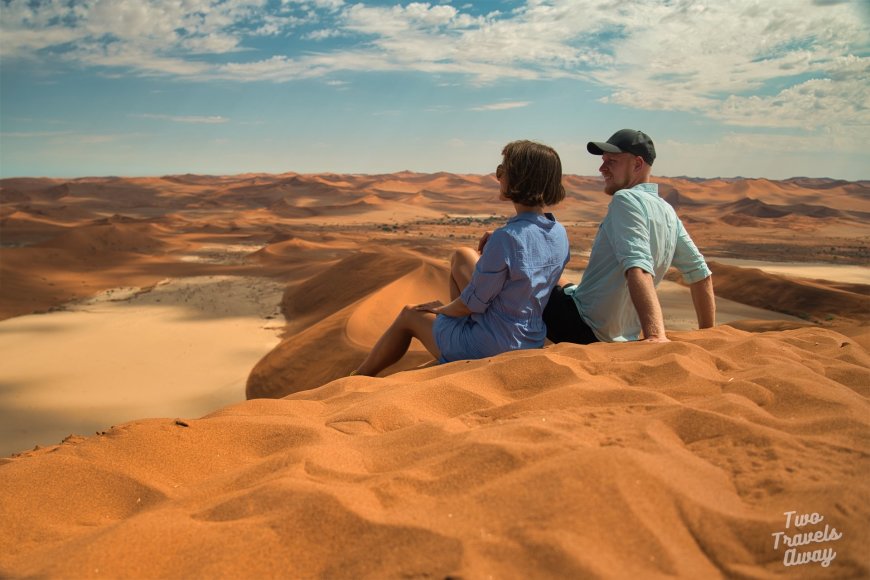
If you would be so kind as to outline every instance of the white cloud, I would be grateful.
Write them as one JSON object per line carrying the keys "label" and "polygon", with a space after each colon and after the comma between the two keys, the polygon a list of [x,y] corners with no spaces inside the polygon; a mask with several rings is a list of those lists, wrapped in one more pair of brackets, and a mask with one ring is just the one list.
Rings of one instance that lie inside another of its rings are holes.
{"label": "white cloud", "polygon": [[[668,140],[657,144],[657,148],[661,150],[656,162],[657,168],[668,163],[686,165],[685,161],[687,157],[700,157],[712,159],[719,157],[727,157],[740,158],[743,165],[749,159],[759,159],[766,163],[778,157],[791,159],[795,153],[813,154],[822,151],[838,151],[842,153],[863,153],[866,149],[866,143],[863,139],[863,131],[855,131],[845,129],[834,131],[826,130],[813,135],[799,134],[772,134],[753,131],[742,133],[727,133],[717,140],[703,143]],[[790,173],[791,177],[798,174],[801,169],[795,166]]]}
{"label": "white cloud", "polygon": [[525,107],[531,104],[529,101],[513,101],[509,102],[501,102],[484,105],[471,108],[474,111],[492,111],[505,110]]}
{"label": "white cloud", "polygon": [[221,124],[226,123],[230,120],[221,116],[180,116],[160,114],[137,114],[129,116],[140,118],[169,121],[177,123],[204,124]]}
{"label": "white cloud", "polygon": [[807,153],[836,150],[841,152],[860,153],[866,153],[866,128],[858,127],[839,127],[826,129],[814,134],[787,135],[783,134],[770,134],[754,132],[742,133],[730,133],[723,137],[720,143],[732,149],[737,149],[755,154],[761,152],[785,153],[802,152]]}
{"label": "white cloud", "polygon": [[100,67],[119,68],[136,71],[141,74],[153,74],[185,76],[189,77],[206,73],[210,67],[205,63],[187,59],[161,55],[154,52],[135,45],[114,42],[109,44],[99,45],[95,44],[83,45],[71,52],[64,55],[63,59]]}
{"label": "white cloud", "polygon": [[330,38],[336,37],[343,36],[343,32],[337,29],[319,29],[311,32],[304,35],[304,38],[311,40],[324,40]]}
{"label": "white cloud", "polygon": [[8,28],[4,26],[0,32],[0,54],[4,57],[14,56],[26,58],[35,58],[34,52],[47,47],[61,45],[75,41],[80,38],[80,34],[72,29],[55,28],[46,30],[18,28]]}
{"label": "white cloud", "polygon": [[[34,51],[51,47],[61,52],[69,50],[66,43],[76,43],[72,53],[95,52],[99,47],[115,43],[123,45],[126,50],[182,60],[199,53],[220,54],[239,51],[245,35],[273,35],[303,23],[306,19],[291,15],[265,12],[266,0],[78,0],[74,2],[59,0],[9,0],[0,13],[1,49],[3,57],[26,57]],[[175,67],[165,71],[177,75]]]}
{"label": "white cloud", "polygon": [[262,18],[262,24],[252,33],[256,36],[273,36],[278,35],[284,32],[313,21],[311,14],[302,17],[283,15],[279,16],[266,14]]}
{"label": "white cloud", "polygon": [[294,4],[326,9],[333,11],[337,10],[345,4],[343,0],[281,0],[282,5]]}
{"label": "white cloud", "polygon": [[426,30],[450,24],[457,14],[456,9],[448,5],[432,6],[427,3],[415,3],[404,6],[398,5],[390,7],[369,6],[362,4],[355,4],[345,11],[343,17],[344,27],[352,31],[384,37],[397,36],[413,29]]}
{"label": "white cloud", "polygon": [[772,96],[730,96],[721,103],[716,110],[710,111],[710,116],[731,125],[762,127],[795,127],[811,130],[821,126],[835,125],[847,119],[856,124],[870,125],[870,92],[864,79],[860,77],[838,83],[829,78],[809,80],[783,90]]}
{"label": "white cloud", "polygon": [[48,143],[54,145],[95,145],[107,143],[112,143],[131,139],[141,137],[142,133],[110,134],[82,133],[71,131],[27,131],[23,132],[0,132],[0,139],[33,139],[43,143]]}
{"label": "white cloud", "polygon": [[90,135],[81,135],[78,140],[80,144],[91,145],[115,142],[124,137],[119,135],[103,134],[101,135],[94,134]]}
{"label": "white cloud", "polygon": [[866,159],[866,128],[856,127],[840,127],[832,129],[823,129],[814,134],[773,134],[756,131],[727,133],[718,139],[706,142],[687,142],[675,140],[665,140],[656,144],[659,154],[656,160],[655,171],[662,175],[726,176],[763,177],[774,179],[782,179],[804,175],[833,177],[853,174],[855,180],[864,177],[859,170],[856,174],[861,159]]}
{"label": "white cloud", "polygon": [[228,63],[217,67],[206,75],[213,78],[241,81],[258,81],[269,80],[277,82],[284,82],[304,78],[320,77],[339,69],[329,65],[328,61],[319,65],[316,61],[321,57],[309,57],[300,62],[287,57],[277,55],[260,61],[243,63]]}
{"label": "white cloud", "polygon": [[[691,111],[731,125],[808,128],[868,121],[868,56],[867,20],[860,2],[827,2],[807,0],[734,0],[703,3],[698,0],[638,0],[632,3],[604,3],[597,0],[531,0],[511,12],[474,15],[449,3],[417,2],[387,6],[337,0],[282,0],[279,6],[265,0],[57,0],[7,0],[1,13],[0,53],[5,57],[60,58],[86,65],[189,78],[284,82],[348,71],[408,71],[464,77],[478,84],[507,79],[579,78],[596,83],[608,92],[603,101],[638,109]],[[251,37],[287,35],[293,32],[298,41],[270,54],[247,43]],[[342,47],[314,53],[304,43],[340,37]]]}
{"label": "white cloud", "polygon": [[39,139],[49,137],[57,137],[72,134],[68,131],[27,131],[23,132],[0,132],[0,138],[4,139],[9,138]]}
{"label": "white cloud", "polygon": [[[806,99],[800,88],[802,76],[830,80],[833,86],[824,91],[830,98],[839,93],[854,95],[854,89],[840,85],[850,81],[840,74],[846,60],[855,71],[866,77],[867,60],[856,62],[853,54],[866,46],[867,36],[853,5],[815,6],[804,0],[785,0],[775,3],[746,0],[702,5],[684,0],[671,9],[660,6],[644,14],[649,20],[633,22],[629,17],[613,22],[626,27],[627,35],[614,44],[613,65],[590,71],[599,83],[614,88],[607,101],[637,108],[697,111],[730,122],[743,123],[742,119],[768,117],[776,103],[793,98]],[[772,117],[795,127],[796,118],[792,112]],[[786,86],[771,97],[765,86],[772,81]],[[806,110],[806,105],[787,104],[787,111]]]}

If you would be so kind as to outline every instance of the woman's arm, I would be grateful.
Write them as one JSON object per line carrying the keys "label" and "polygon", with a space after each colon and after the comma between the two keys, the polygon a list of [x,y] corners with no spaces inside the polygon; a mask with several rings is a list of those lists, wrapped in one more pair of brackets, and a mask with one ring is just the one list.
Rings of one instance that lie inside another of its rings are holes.
{"label": "woman's arm", "polygon": [[436,314],[443,314],[450,317],[459,317],[469,315],[473,313],[459,297],[445,306],[441,301],[435,301],[418,305],[414,308],[417,310],[429,312]]}
{"label": "woman's arm", "polygon": [[516,245],[512,237],[500,227],[482,240],[482,253],[475,265],[474,271],[469,282],[459,295],[460,304],[451,303],[443,313],[449,316],[460,316],[472,313],[482,313],[487,310],[490,304],[502,290],[509,276],[509,266],[516,253]]}

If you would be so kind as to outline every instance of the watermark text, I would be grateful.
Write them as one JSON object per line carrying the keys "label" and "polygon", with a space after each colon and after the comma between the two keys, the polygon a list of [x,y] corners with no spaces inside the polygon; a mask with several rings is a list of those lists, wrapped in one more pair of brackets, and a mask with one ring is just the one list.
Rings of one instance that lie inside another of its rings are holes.
{"label": "watermark text", "polygon": [[796,566],[814,563],[818,563],[823,567],[828,567],[837,556],[837,552],[829,546],[805,549],[801,547],[834,542],[842,538],[843,534],[829,524],[825,524],[823,529],[802,530],[808,526],[818,526],[824,521],[825,516],[818,513],[802,513],[795,511],[784,512],[785,520],[785,530],[772,533],[774,539],[773,546],[774,550],[784,549],[783,566]]}

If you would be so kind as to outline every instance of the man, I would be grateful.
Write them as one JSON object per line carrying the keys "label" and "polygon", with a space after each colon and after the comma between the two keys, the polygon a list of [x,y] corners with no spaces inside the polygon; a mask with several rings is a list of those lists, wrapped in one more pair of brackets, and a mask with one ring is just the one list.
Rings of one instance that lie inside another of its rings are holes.
{"label": "man", "polygon": [[655,289],[671,265],[675,266],[689,285],[699,328],[709,328],[715,324],[715,305],[711,272],[672,207],[658,196],[658,185],[649,182],[652,165],[656,156],[653,142],[644,132],[623,128],[604,142],[588,142],[587,151],[603,157],[600,172],[604,178],[604,192],[612,198],[593,245],[586,270],[579,285],[570,284],[563,278],[553,292],[543,315],[550,341],[586,344],[598,341],[617,342],[641,340],[652,342],[667,342],[662,311]]}

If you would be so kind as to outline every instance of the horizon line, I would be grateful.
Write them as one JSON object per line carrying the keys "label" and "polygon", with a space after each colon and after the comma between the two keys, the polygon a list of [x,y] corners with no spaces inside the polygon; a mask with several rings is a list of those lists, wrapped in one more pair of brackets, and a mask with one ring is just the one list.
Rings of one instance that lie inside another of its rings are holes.
{"label": "horizon line", "polygon": [[[483,173],[473,172],[458,172],[442,170],[436,171],[419,171],[406,169],[396,171],[367,173],[366,172],[340,171],[300,172],[291,170],[283,172],[255,171],[248,171],[225,173],[195,173],[191,172],[175,173],[129,175],[106,174],[102,175],[90,174],[75,176],[63,175],[59,176],[39,175],[17,175],[6,177],[0,175],[0,182],[9,180],[22,179],[31,179],[62,180],[71,181],[91,179],[158,179],[189,176],[194,177],[206,177],[223,178],[247,176],[283,176],[287,175],[308,176],[327,175],[350,176],[383,176],[407,173],[418,175],[436,175],[440,174],[453,175],[487,176],[496,174],[492,172]],[[656,178],[712,181],[717,180],[756,180],[779,181],[810,180],[825,180],[852,183],[870,182],[870,178],[850,179],[826,176],[795,175],[787,178],[756,177],[739,175],[735,176],[714,176],[710,177],[682,175],[663,175],[653,174],[650,181],[654,183]],[[563,173],[563,177],[575,177],[597,179],[601,179],[601,175],[588,175],[572,173]]]}

